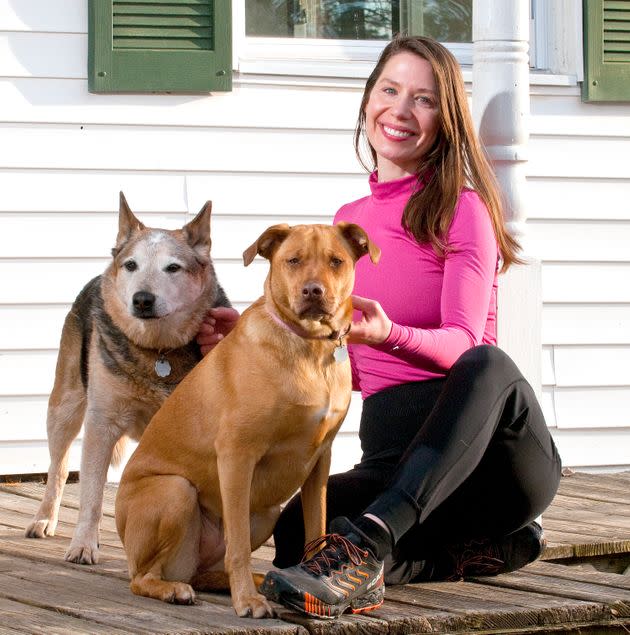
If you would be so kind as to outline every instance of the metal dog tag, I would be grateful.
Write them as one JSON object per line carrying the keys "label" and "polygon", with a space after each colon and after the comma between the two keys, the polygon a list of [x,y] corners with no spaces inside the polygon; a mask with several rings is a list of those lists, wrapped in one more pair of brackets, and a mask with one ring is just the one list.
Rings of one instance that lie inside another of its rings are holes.
{"label": "metal dog tag", "polygon": [[336,362],[339,363],[345,362],[349,358],[347,346],[342,344],[337,346],[333,352],[333,356]]}
{"label": "metal dog tag", "polygon": [[172,369],[170,364],[166,358],[161,357],[156,360],[154,368],[157,375],[162,378],[166,377],[170,375]]}

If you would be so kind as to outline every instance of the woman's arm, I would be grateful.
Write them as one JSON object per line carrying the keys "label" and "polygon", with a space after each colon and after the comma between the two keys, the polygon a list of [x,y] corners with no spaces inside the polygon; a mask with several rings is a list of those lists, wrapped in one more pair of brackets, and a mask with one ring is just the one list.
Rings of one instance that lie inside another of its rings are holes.
{"label": "woman's arm", "polygon": [[432,368],[437,371],[447,371],[461,354],[470,348],[481,343],[487,321],[498,258],[497,245],[488,212],[483,204],[474,192],[465,192],[462,196],[448,236],[449,251],[445,257],[443,281],[440,302],[441,321],[439,327],[431,329],[416,328],[391,322],[378,302],[361,298],[353,299],[354,307],[362,312],[362,319],[351,327],[351,341],[367,344],[413,364]]}

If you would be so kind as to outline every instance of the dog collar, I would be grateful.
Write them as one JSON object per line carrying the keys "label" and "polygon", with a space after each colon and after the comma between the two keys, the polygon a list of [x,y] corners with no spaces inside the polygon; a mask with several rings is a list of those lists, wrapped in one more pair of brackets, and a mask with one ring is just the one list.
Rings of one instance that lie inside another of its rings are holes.
{"label": "dog collar", "polygon": [[272,310],[266,305],[267,311],[274,321],[283,328],[305,339],[312,339],[337,341],[337,345],[333,352],[333,356],[336,361],[340,363],[348,359],[348,355],[347,346],[343,343],[343,339],[349,332],[351,328],[351,324],[349,324],[346,330],[342,333],[339,331],[334,331],[328,336],[323,335],[319,336],[310,335],[307,331],[293,324],[284,321]]}

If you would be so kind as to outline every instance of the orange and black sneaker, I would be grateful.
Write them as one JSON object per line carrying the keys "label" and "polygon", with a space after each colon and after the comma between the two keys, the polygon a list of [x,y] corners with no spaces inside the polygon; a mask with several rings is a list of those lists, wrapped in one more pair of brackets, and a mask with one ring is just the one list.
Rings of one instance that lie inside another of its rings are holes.
{"label": "orange and black sneaker", "polygon": [[[353,531],[344,535],[336,533],[328,534],[308,544],[305,549],[306,554],[321,549],[312,557],[304,560],[298,565],[277,571],[270,571],[266,576],[259,590],[267,599],[278,602],[311,617],[333,619],[345,612],[360,613],[378,608],[384,601],[383,562],[375,557],[370,549]],[[353,526],[344,517],[336,519],[333,524],[340,528],[346,526],[351,530]]]}

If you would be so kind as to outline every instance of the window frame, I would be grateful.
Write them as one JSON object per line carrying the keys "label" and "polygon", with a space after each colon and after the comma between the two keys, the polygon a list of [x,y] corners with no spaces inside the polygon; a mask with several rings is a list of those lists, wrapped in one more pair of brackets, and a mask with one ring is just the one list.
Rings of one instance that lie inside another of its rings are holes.
{"label": "window frame", "polygon": [[[245,29],[245,0],[233,0],[233,71],[245,74],[304,76],[364,79],[368,77],[387,41],[319,39],[315,38],[272,38],[247,36]],[[471,66],[473,47],[472,43],[445,43],[463,66]]]}

